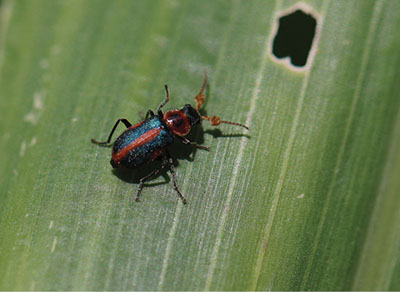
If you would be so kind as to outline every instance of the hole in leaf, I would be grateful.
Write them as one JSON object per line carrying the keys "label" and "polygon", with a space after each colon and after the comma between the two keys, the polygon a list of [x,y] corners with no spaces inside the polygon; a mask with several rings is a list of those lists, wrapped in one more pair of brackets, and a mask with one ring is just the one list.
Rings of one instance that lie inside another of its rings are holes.
{"label": "hole in leaf", "polygon": [[307,14],[298,8],[297,10],[289,14],[279,18],[279,25],[277,33],[273,41],[273,55],[277,58],[281,59],[282,58],[289,57],[292,65],[299,67],[303,67],[306,65],[307,61],[315,34],[316,28],[316,19],[311,14]]}

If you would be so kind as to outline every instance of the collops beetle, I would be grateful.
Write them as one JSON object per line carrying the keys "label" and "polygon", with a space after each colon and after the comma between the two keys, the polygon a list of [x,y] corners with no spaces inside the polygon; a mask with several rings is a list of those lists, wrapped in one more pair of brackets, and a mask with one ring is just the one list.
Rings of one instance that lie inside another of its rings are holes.
{"label": "collops beetle", "polygon": [[[126,119],[118,119],[110,133],[107,141],[101,142],[91,139],[93,143],[105,146],[113,146],[112,151],[112,157],[110,162],[113,168],[137,168],[152,161],[157,158],[161,158],[162,163],[160,169],[155,169],[147,175],[140,179],[136,199],[138,201],[145,182],[149,178],[159,173],[161,169],[168,166],[172,174],[174,186],[183,203],[187,202],[186,198],[180,191],[176,182],[176,176],[173,161],[167,149],[167,147],[176,139],[180,140],[182,143],[203,149],[210,149],[206,146],[203,146],[189,140],[185,136],[190,132],[192,127],[200,123],[202,119],[209,121],[213,127],[223,123],[240,126],[249,129],[246,125],[240,124],[235,122],[225,121],[216,116],[202,116],[199,111],[204,102],[204,97],[203,92],[207,83],[207,74],[205,73],[204,80],[199,92],[195,97],[195,107],[189,104],[187,104],[180,109],[170,110],[164,113],[162,111],[163,106],[170,100],[170,95],[167,84],[165,86],[166,94],[166,98],[159,106],[155,115],[152,110],[148,110],[145,120],[133,125]],[[114,142],[110,144],[114,131],[121,121],[127,128]]]}

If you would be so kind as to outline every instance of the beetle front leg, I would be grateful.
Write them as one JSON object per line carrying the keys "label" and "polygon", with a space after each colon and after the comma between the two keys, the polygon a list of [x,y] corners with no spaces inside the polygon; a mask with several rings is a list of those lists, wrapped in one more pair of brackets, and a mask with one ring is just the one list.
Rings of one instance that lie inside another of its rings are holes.
{"label": "beetle front leg", "polygon": [[91,139],[91,141],[92,143],[104,146],[110,146],[113,144],[110,144],[111,139],[114,132],[120,121],[121,122],[128,128],[132,125],[131,124],[127,119],[125,119],[121,118],[123,119],[118,119],[111,131],[107,140],[108,141],[98,141],[94,139]]}
{"label": "beetle front leg", "polygon": [[200,145],[195,142],[193,142],[188,139],[184,137],[179,137],[182,143],[186,145],[190,145],[200,149],[209,150],[210,148],[211,147],[207,146]]}

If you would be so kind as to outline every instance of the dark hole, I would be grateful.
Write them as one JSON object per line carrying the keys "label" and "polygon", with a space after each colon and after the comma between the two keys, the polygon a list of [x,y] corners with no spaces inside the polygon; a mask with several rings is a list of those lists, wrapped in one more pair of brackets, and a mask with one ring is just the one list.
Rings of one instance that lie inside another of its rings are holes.
{"label": "dark hole", "polygon": [[273,44],[273,54],[278,58],[290,57],[291,63],[295,66],[301,67],[305,66],[311,48],[315,33],[316,21],[311,15],[307,14],[300,10],[296,10],[296,11],[279,19],[279,26],[277,34],[274,39]]}

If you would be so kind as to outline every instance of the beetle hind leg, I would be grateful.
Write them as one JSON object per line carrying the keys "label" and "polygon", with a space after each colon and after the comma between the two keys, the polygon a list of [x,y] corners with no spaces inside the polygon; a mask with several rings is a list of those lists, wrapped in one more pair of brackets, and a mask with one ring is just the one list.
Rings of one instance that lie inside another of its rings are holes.
{"label": "beetle hind leg", "polygon": [[162,160],[162,164],[160,168],[154,170],[144,177],[140,179],[137,194],[135,201],[138,202],[140,201],[140,195],[144,186],[144,183],[151,177],[158,174],[162,169],[168,165],[172,175],[173,179],[174,188],[176,192],[177,192],[183,203],[183,204],[187,204],[187,200],[183,194],[182,194],[177,185],[176,178],[175,168],[173,164],[173,161],[168,152],[166,152],[166,155],[161,156]]}

